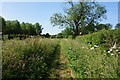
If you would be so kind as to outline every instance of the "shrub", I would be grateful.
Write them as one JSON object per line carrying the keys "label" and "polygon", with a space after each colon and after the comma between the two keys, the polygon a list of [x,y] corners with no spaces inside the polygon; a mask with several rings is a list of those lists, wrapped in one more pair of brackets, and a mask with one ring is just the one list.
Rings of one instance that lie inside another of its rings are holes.
{"label": "shrub", "polygon": [[86,41],[86,43],[93,45],[91,46],[98,45],[102,47],[100,48],[108,48],[113,47],[113,46],[116,42],[117,45],[120,44],[119,41],[120,43],[120,30],[116,29],[114,30],[101,30],[101,31],[90,34],[83,37],[79,36],[75,37],[77,38],[75,39],[79,41],[82,37],[84,41],[85,39]]}
{"label": "shrub", "polygon": [[73,37],[74,36],[70,35],[69,34],[68,39],[73,39]]}

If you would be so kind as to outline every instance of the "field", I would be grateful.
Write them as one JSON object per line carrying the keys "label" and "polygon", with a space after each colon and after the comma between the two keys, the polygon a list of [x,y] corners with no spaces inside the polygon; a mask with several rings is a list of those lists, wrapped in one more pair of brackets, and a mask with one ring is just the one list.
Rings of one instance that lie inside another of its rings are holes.
{"label": "field", "polygon": [[75,38],[77,39],[49,39],[47,38],[45,39],[37,37],[38,38],[30,38],[23,40],[14,39],[2,41],[2,77],[5,78],[27,78],[31,79],[40,78],[118,78],[119,74],[118,63],[118,56],[120,52],[120,47],[118,46],[114,48],[106,48],[100,47],[104,45],[96,45],[91,43],[87,43],[88,37],[91,35],[87,35],[85,36],[79,36]]}

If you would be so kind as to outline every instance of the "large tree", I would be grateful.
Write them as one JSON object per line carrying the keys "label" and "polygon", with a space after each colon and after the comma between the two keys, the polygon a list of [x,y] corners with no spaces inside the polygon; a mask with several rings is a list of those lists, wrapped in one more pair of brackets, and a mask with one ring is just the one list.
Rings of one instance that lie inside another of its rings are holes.
{"label": "large tree", "polygon": [[[11,21],[7,20],[6,22],[5,33],[6,34],[11,34],[12,33],[12,29],[10,28],[12,28]],[[4,30],[3,29],[3,31],[4,31]]]}
{"label": "large tree", "polygon": [[11,30],[12,32],[10,33],[15,34],[20,34],[21,33],[21,29],[19,21],[15,20],[16,21],[11,21]]}
{"label": "large tree", "polygon": [[41,24],[40,26],[39,23],[35,23],[34,25],[36,30],[37,35],[40,35],[41,34],[43,29]]}
{"label": "large tree", "polygon": [[0,32],[3,32],[4,35],[6,31],[6,22],[4,18],[0,16]]}
{"label": "large tree", "polygon": [[63,37],[66,38],[70,35],[73,35],[73,31],[72,28],[65,27],[67,28],[63,30],[62,33]]}
{"label": "large tree", "polygon": [[101,20],[104,18],[105,18],[105,16],[106,10],[104,6],[99,4],[96,2],[74,2],[70,1],[68,2],[69,6],[66,6],[69,8],[65,8],[64,11],[65,14],[64,15],[60,13],[55,13],[50,19],[52,25],[54,26],[67,27],[71,27],[73,31],[75,36],[79,35],[79,34],[86,26],[90,26],[94,24],[95,25]]}
{"label": "large tree", "polygon": [[33,25],[30,23],[26,23],[25,27],[26,26],[27,33],[28,35],[32,35],[32,31],[33,27],[32,29]]}
{"label": "large tree", "polygon": [[21,32],[22,34],[26,34],[27,33],[26,26],[24,22],[23,22],[20,24],[21,28]]}

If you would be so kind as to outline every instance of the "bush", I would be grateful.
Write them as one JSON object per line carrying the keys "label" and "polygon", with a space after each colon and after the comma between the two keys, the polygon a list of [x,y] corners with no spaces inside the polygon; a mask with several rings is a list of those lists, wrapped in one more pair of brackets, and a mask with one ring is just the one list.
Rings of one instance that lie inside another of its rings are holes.
{"label": "bush", "polygon": [[76,40],[80,41],[78,40],[82,38],[85,40],[86,40],[87,45],[88,44],[91,44],[92,46],[97,45],[101,46],[101,48],[109,48],[113,47],[115,43],[118,45],[120,44],[119,41],[120,43],[120,30],[119,29],[116,29],[112,30],[101,30],[101,31],[90,34],[83,37],[79,36],[81,37],[77,36],[76,39]]}
{"label": "bush", "polygon": [[73,39],[73,37],[74,36],[70,35],[69,34],[68,39]]}

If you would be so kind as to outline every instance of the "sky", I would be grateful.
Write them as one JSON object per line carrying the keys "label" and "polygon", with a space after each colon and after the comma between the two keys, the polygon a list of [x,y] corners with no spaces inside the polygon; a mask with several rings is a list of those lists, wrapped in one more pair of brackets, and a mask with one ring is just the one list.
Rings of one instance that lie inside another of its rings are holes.
{"label": "sky", "polygon": [[[0,16],[1,16],[7,20],[17,20],[21,23],[24,22],[28,22],[34,24],[37,22],[42,25],[43,29],[42,34],[50,33],[48,34],[52,35],[62,32],[60,31],[64,29],[59,29],[59,27],[52,27],[51,23],[50,22],[50,16],[51,18],[54,13],[64,13],[63,8],[64,10],[64,5],[66,5],[62,2],[3,2],[1,3],[0,4],[0,12],[1,10]],[[114,27],[118,22],[118,3],[116,2],[101,2],[103,3],[99,3],[104,5],[107,11],[107,15],[106,13],[107,19],[102,21],[101,23],[111,23],[113,25],[113,29]],[[1,5],[2,3],[2,7]]]}

